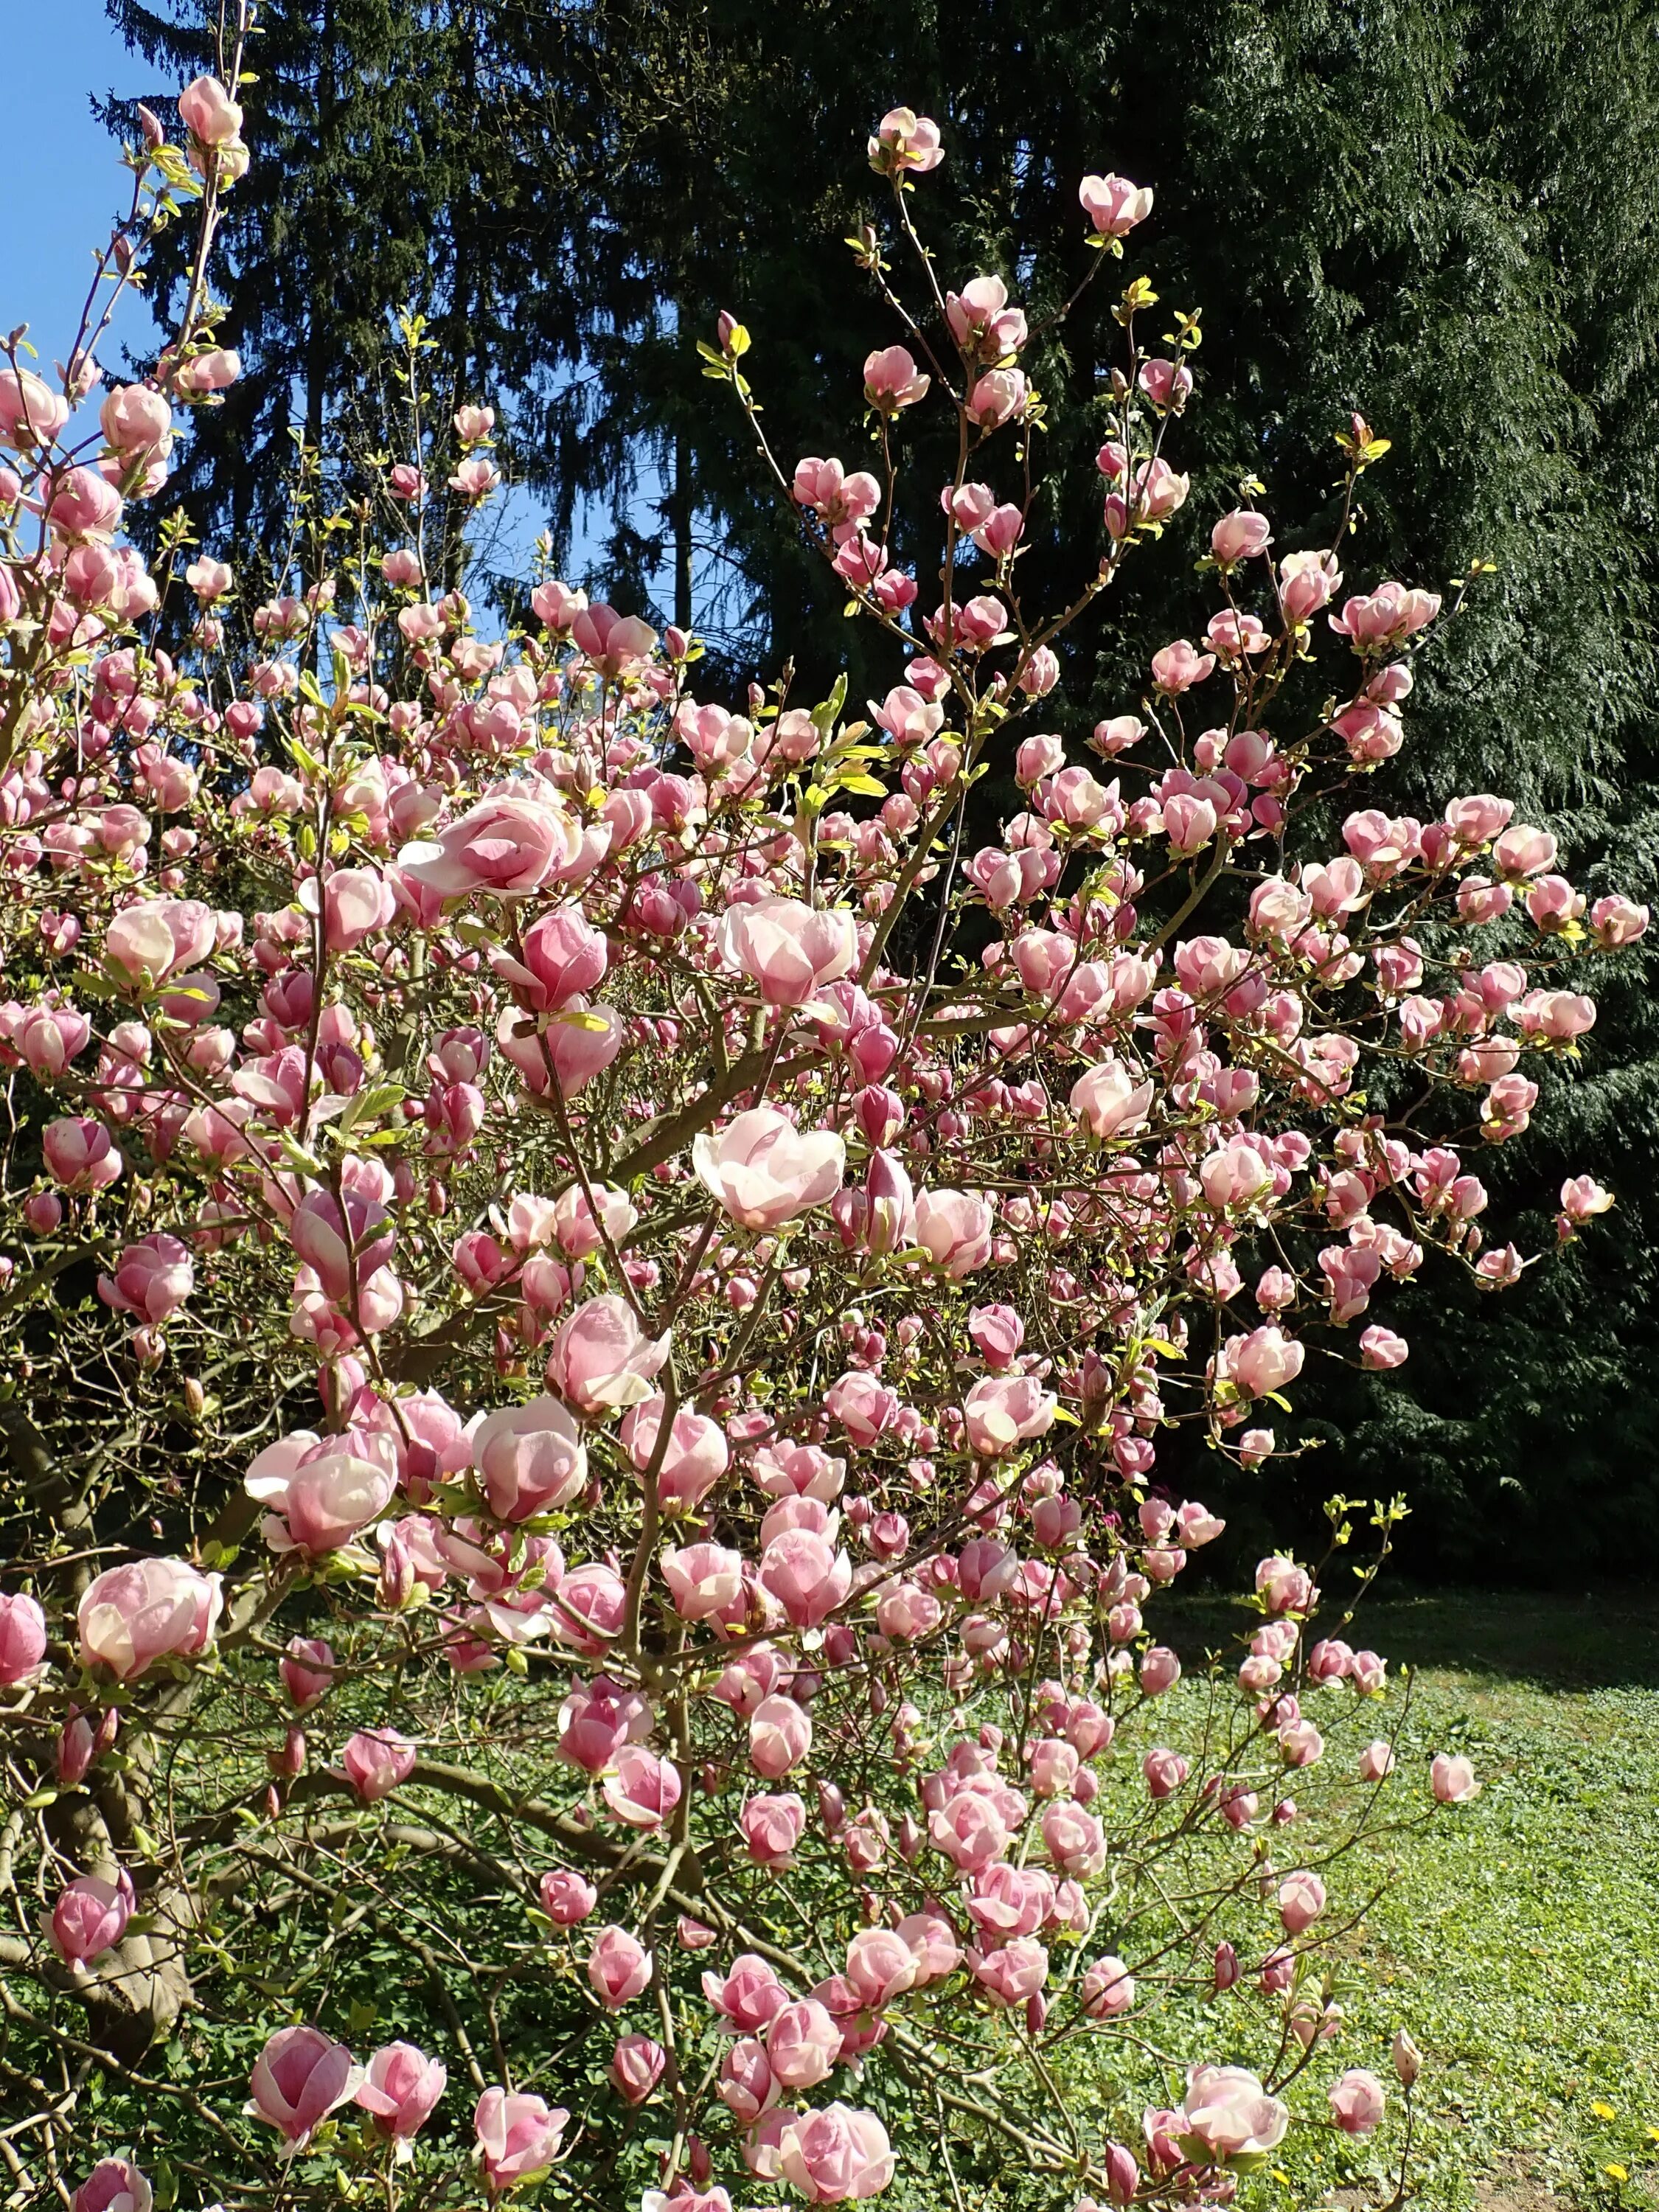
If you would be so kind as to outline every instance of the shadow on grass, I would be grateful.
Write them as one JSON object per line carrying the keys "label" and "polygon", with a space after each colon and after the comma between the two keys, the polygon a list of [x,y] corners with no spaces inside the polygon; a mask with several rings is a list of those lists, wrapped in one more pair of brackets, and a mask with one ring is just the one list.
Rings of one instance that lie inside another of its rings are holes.
{"label": "shadow on grass", "polygon": [[[1382,1653],[1392,1662],[1533,1682],[1544,1688],[1572,1691],[1618,1687],[1659,1687],[1659,1594],[1641,1588],[1617,1588],[1583,1594],[1462,1590],[1389,1594],[1364,1604],[1345,1640]],[[1246,1608],[1218,1598],[1176,1599],[1156,1623],[1185,1659],[1238,1648],[1259,1619]],[[1320,1621],[1324,1632],[1335,1634],[1333,1615]]]}

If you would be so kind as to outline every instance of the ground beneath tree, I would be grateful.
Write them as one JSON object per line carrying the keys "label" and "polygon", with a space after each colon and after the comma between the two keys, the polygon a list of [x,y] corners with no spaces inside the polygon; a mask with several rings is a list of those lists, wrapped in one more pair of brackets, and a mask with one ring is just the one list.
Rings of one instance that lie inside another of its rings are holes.
{"label": "ground beneath tree", "polygon": [[[1590,1595],[1445,1592],[1368,1604],[1346,1635],[1388,1656],[1395,1678],[1413,1673],[1401,1763],[1423,1766],[1437,1749],[1467,1753],[1482,1780],[1482,1795],[1462,1814],[1391,1838],[1374,1870],[1397,1877],[1356,1935],[1336,1991],[1346,2012],[1339,2063],[1389,2073],[1387,2053],[1395,2028],[1407,2025],[1424,2057],[1408,2203],[1413,2212],[1655,2212],[1659,2206],[1659,1953],[1653,1900],[1659,1896],[1659,1603],[1650,1590],[1605,1589]],[[1283,2165],[1240,2192],[1239,2212],[1381,2212],[1395,2193],[1378,2144],[1309,2130],[1286,2142]],[[1231,1644],[1243,1621],[1228,1607],[1191,1601],[1175,1642],[1184,1656]]]}

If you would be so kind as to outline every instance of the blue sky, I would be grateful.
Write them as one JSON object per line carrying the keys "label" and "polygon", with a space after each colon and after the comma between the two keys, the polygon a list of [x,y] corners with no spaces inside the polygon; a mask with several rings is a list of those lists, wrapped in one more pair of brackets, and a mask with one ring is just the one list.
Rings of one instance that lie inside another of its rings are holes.
{"label": "blue sky", "polygon": [[[7,88],[0,109],[0,333],[28,321],[30,339],[45,365],[65,356],[92,277],[91,249],[106,240],[113,215],[130,194],[130,179],[118,165],[118,149],[88,110],[91,94],[128,95],[155,88],[154,78],[138,57],[130,55],[106,19],[102,0],[52,0],[46,7],[0,0]],[[117,319],[115,341],[102,349],[112,368],[119,365],[119,340],[143,346],[152,326],[142,302],[135,300]]]}

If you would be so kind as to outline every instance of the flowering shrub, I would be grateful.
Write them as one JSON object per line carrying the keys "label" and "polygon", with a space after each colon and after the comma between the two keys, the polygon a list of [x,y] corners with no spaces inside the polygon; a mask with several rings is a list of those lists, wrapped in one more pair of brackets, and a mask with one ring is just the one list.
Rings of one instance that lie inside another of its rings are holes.
{"label": "flowering shrub", "polygon": [[[1387,448],[1358,417],[1343,433],[1341,523],[1330,541],[1286,550],[1253,482],[1210,532],[1203,635],[1170,642],[1080,750],[1044,728],[1062,635],[1188,499],[1176,459],[1198,318],[1149,351],[1144,276],[1121,293],[1124,356],[1102,398],[1104,532],[1064,611],[1025,606],[1018,568],[1041,476],[1026,317],[993,276],[904,307],[873,226],[854,243],[905,331],[865,365],[876,468],[768,459],[854,610],[892,634],[896,684],[866,715],[756,685],[739,713],[696,694],[697,644],[543,578],[528,629],[485,636],[427,544],[428,486],[476,506],[497,486],[487,406],[422,439],[240,632],[232,573],[167,525],[155,574],[118,537],[124,504],[163,489],[175,406],[204,404],[236,374],[195,289],[181,333],[75,443],[97,374],[86,331],[54,386],[16,359],[0,375],[0,810],[9,1109],[3,1215],[11,1560],[0,1599],[0,1722],[18,1795],[0,1853],[7,2073],[37,2111],[6,2138],[15,2177],[86,2212],[164,2203],[495,2203],[555,2172],[549,2200],[725,2211],[734,2201],[1218,2204],[1297,2127],[1408,2136],[1415,2051],[1344,2051],[1336,1980],[1366,1899],[1358,1841],[1477,1794],[1465,1759],[1405,1771],[1388,1668],[1321,1599],[1338,1552],[1369,1543],[1363,1591],[1403,1506],[1332,1501],[1330,1556],[1260,1563],[1246,1635],[1193,1698],[1157,1607],[1221,1521],[1188,1492],[1208,1451],[1271,1476],[1309,1352],[1389,1370],[1408,1352],[1371,1301],[1431,1264],[1501,1291],[1530,1262],[1485,1230],[1477,1151],[1525,1130],[1541,1059],[1573,1053],[1595,1016],[1577,969],[1646,925],[1624,899],[1583,908],[1547,834],[1477,793],[1425,823],[1369,804],[1443,602],[1391,580],[1347,588],[1353,488]],[[246,162],[235,100],[211,78],[183,95],[184,150],[150,132],[112,278],[201,179],[204,268],[219,193]],[[958,426],[935,592],[888,539],[908,411],[933,404]],[[896,109],[870,143],[902,241],[940,133]],[[1095,281],[1152,209],[1149,189],[1091,175],[1080,190]],[[702,349],[765,443],[739,325]],[[1583,1176],[1562,1191],[1563,1237],[1612,1201]],[[993,828],[975,787],[1012,767],[1024,803]],[[1309,724],[1285,702],[1315,661],[1331,696]]]}

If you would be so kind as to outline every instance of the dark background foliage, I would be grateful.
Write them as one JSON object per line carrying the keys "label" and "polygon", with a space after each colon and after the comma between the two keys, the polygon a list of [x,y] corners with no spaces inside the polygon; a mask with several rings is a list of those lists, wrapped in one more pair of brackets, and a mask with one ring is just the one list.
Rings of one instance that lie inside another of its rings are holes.
{"label": "dark background foliage", "polygon": [[[1149,649],[1194,625],[1193,557],[1240,476],[1262,476],[1285,546],[1315,536],[1331,491],[1334,428],[1358,406],[1394,448],[1369,476],[1352,581],[1392,574],[1437,589],[1476,555],[1498,568],[1424,670],[1381,799],[1425,811],[1455,789],[1500,788],[1553,823],[1586,885],[1652,896],[1659,821],[1652,791],[1659,197],[1659,21],[1641,0],[1535,1],[1129,0],[1106,12],[1059,0],[921,0],[902,10],[870,0],[267,0],[250,90],[254,169],[235,196],[219,283],[249,376],[193,441],[179,489],[215,547],[246,556],[276,542],[291,425],[351,458],[389,442],[395,311],[427,315],[441,401],[488,395],[507,418],[503,457],[564,556],[623,603],[706,629],[728,683],[795,659],[808,697],[847,665],[854,698],[896,679],[891,647],[844,620],[691,344],[724,305],[750,325],[767,422],[781,458],[831,451],[860,465],[859,363],[895,333],[841,239],[881,202],[861,149],[873,118],[900,100],[940,119],[949,161],[915,202],[950,275],[996,269],[1037,319],[1086,265],[1075,190],[1085,170],[1111,167],[1157,186],[1157,210],[1134,246],[1167,306],[1204,309],[1196,399],[1176,443],[1194,493],[1182,522],[1073,641],[1054,719],[1075,741],[1101,713],[1133,708]],[[1650,1367],[1659,1334],[1659,1039],[1644,955],[1608,981],[1583,1063],[1552,1080],[1525,1146],[1476,1162],[1527,1249],[1545,1249],[1562,1176],[1589,1166],[1617,1190],[1620,1205],[1581,1245],[1502,1298],[1451,1294],[1439,1275],[1389,1305],[1413,1354],[1385,1389],[1334,1363],[1302,1388],[1297,1433],[1328,1442],[1283,1479],[1304,1492],[1407,1491],[1407,1554],[1420,1571],[1466,1575],[1477,1559],[1525,1581],[1644,1567],[1658,1552]],[[1045,491],[1023,579],[1034,604],[1076,586],[1099,546],[1097,401],[1114,336],[1105,286],[1030,363],[1048,402]],[[167,88],[208,60],[208,0],[109,0],[112,14]],[[941,466],[919,445],[898,544],[922,558]],[[1229,1503],[1242,1543],[1266,1514],[1243,1493]]]}

